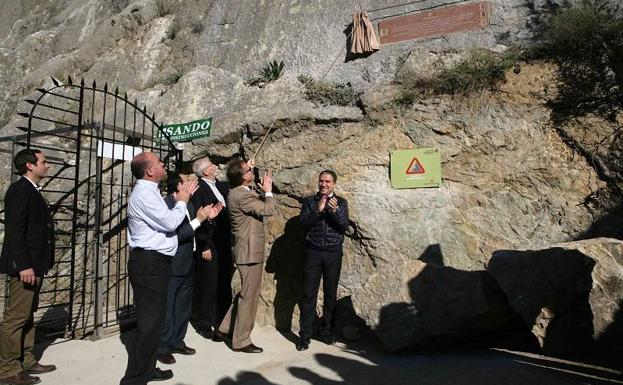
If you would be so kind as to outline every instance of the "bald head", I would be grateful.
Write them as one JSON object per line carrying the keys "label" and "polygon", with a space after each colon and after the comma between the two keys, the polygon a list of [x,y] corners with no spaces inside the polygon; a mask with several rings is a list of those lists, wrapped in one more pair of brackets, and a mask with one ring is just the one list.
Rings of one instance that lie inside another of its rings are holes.
{"label": "bald head", "polygon": [[132,173],[136,179],[144,179],[156,182],[161,182],[165,176],[166,178],[166,172],[164,168],[164,165],[154,153],[148,152],[144,152],[136,155],[131,162],[131,169]]}

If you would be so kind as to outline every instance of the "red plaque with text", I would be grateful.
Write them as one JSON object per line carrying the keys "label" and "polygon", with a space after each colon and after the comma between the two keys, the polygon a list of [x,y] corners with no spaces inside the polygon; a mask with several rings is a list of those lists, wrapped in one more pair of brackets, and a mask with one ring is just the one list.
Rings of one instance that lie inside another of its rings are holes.
{"label": "red plaque with text", "polygon": [[385,44],[414,39],[437,36],[452,33],[480,29],[488,26],[489,24],[491,9],[490,3],[485,1],[471,4],[451,6],[429,11],[425,11],[415,14],[397,17],[379,21],[379,34],[381,44]]}

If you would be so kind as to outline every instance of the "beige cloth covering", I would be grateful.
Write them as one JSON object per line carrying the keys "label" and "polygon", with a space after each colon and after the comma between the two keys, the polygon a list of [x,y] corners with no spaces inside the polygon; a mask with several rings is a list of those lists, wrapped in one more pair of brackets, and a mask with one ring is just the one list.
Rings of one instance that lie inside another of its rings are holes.
{"label": "beige cloth covering", "polygon": [[351,53],[357,54],[375,52],[373,51],[379,50],[380,46],[372,24],[366,12],[359,12],[357,13],[353,13],[353,28],[351,42]]}

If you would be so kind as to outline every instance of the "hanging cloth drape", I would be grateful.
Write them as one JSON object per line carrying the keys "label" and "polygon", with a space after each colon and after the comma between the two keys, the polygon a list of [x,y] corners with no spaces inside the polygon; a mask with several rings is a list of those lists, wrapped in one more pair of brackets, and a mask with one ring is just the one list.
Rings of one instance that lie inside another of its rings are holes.
{"label": "hanging cloth drape", "polygon": [[379,50],[380,46],[371,22],[366,12],[360,12],[356,13],[353,13],[353,28],[351,40],[351,53],[359,54],[364,53],[370,53]]}

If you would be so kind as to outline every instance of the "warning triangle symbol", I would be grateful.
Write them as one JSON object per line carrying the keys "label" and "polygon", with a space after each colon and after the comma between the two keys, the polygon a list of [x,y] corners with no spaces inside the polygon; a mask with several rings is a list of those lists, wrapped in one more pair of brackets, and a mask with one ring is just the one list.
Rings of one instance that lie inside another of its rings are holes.
{"label": "warning triangle symbol", "polygon": [[425,173],[425,169],[424,168],[417,158],[418,157],[414,157],[410,163],[406,171],[406,174],[421,174]]}

